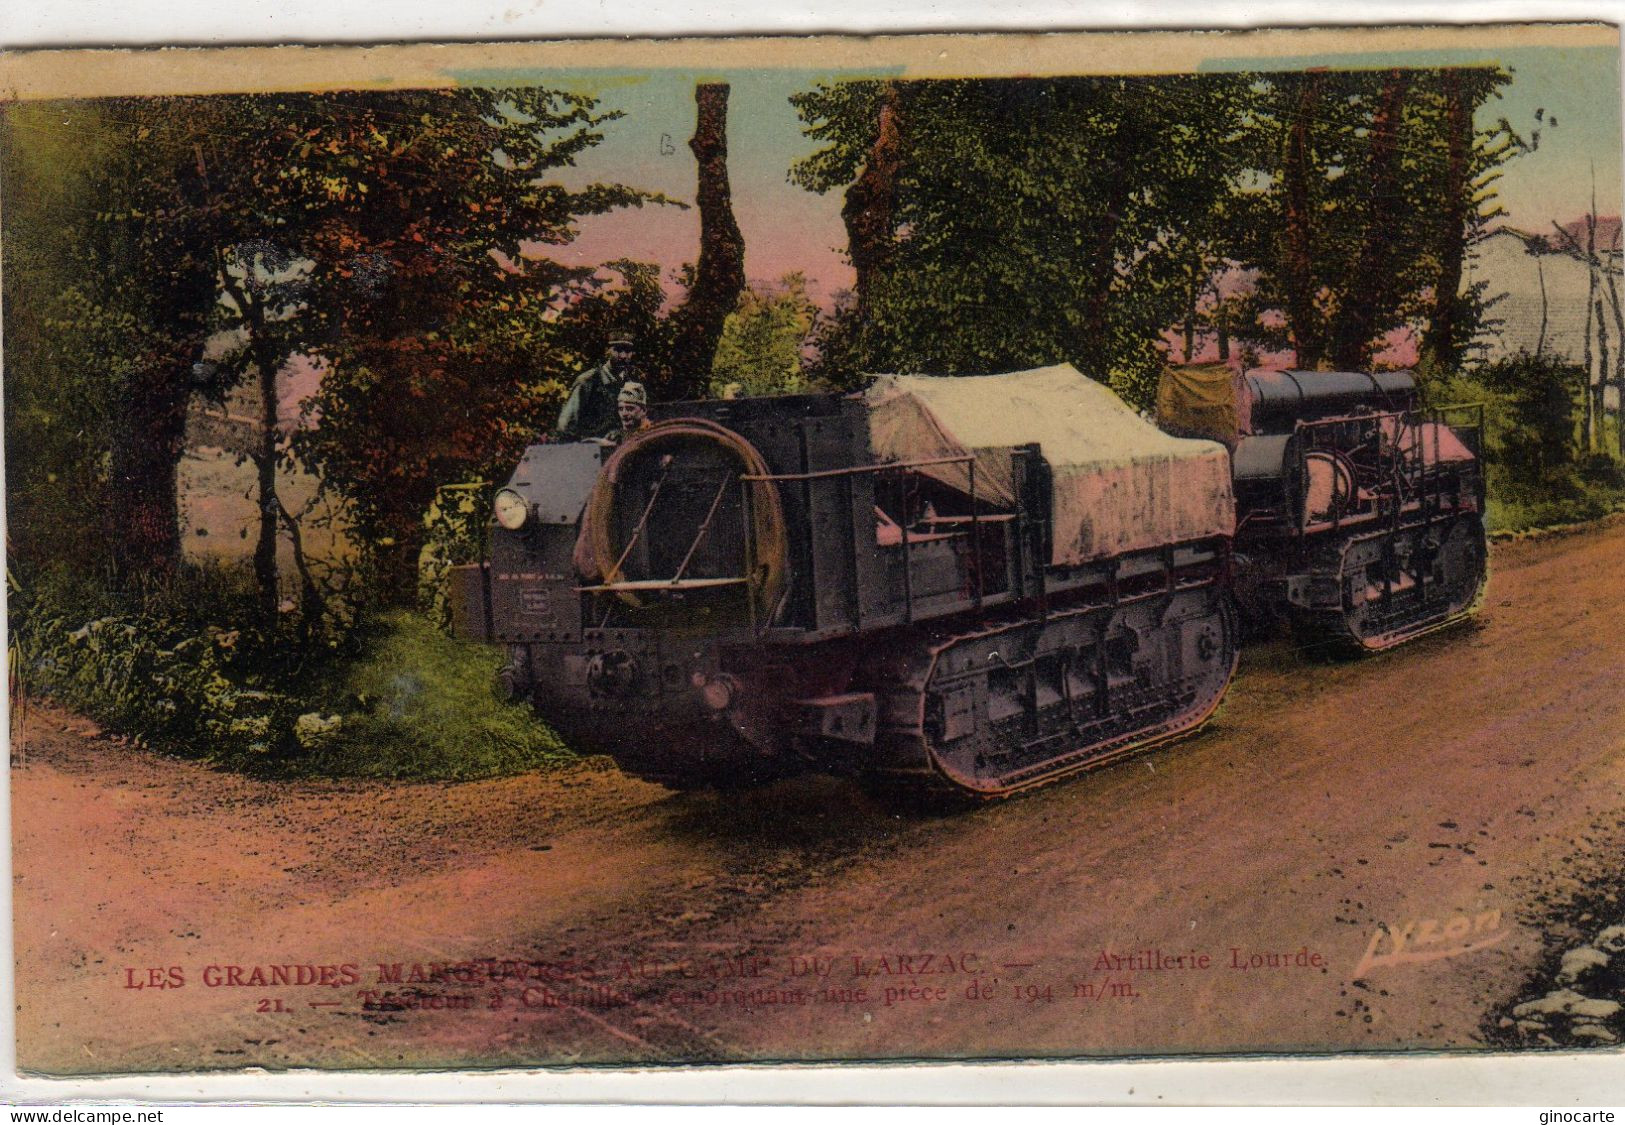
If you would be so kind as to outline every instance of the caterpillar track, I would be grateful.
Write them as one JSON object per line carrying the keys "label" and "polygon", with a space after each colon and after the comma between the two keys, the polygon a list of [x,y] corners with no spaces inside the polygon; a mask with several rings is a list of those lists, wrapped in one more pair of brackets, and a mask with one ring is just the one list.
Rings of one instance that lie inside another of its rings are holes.
{"label": "caterpillar track", "polygon": [[1292,617],[1295,638],[1306,651],[1329,657],[1351,656],[1388,649],[1469,617],[1476,608],[1487,582],[1487,540],[1477,514],[1463,514],[1443,522],[1369,534],[1328,544],[1315,562],[1298,598],[1311,604],[1294,606]]}
{"label": "caterpillar track", "polygon": [[1102,606],[1077,607],[1036,620],[1011,620],[948,636],[919,635],[901,652],[869,670],[877,690],[879,721],[873,763],[862,775],[866,785],[888,798],[936,803],[1004,797],[1139,752],[1195,729],[1214,712],[1234,672],[1238,656],[1237,618],[1228,592],[1211,583]]}

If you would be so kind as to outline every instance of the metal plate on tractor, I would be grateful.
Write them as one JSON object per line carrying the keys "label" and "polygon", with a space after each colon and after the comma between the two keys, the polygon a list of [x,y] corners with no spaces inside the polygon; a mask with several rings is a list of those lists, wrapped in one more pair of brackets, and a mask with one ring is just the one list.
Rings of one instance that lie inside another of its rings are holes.
{"label": "metal plate on tractor", "polygon": [[592,442],[530,446],[508,484],[534,506],[535,517],[540,523],[566,525],[575,524],[597,479],[602,463],[604,448]]}

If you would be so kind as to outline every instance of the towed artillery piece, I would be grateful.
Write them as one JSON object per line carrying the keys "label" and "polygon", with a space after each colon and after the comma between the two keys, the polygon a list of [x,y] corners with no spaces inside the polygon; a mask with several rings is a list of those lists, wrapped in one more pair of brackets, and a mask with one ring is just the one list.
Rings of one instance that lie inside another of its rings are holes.
{"label": "towed artillery piece", "polygon": [[1324,655],[1348,655],[1389,648],[1469,616],[1482,596],[1487,576],[1482,406],[1421,410],[1411,372],[1250,371],[1239,377],[1220,365],[1168,369],[1158,389],[1158,424],[1170,433],[1219,441],[1231,452],[1237,515],[1234,539],[1236,594],[1247,626],[1257,633],[1285,618],[1302,648]]}

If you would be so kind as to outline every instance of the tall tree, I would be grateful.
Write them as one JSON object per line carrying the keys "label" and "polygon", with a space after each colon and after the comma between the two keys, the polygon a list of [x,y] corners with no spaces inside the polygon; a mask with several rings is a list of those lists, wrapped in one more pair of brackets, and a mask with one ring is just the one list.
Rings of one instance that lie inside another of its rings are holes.
{"label": "tall tree", "polygon": [[874,138],[864,162],[862,171],[846,190],[841,214],[848,236],[849,254],[855,274],[854,289],[858,316],[863,317],[869,314],[869,297],[876,274],[885,264],[895,245],[895,219],[898,175],[901,169],[902,143],[901,100],[897,83],[887,82],[881,85],[876,101]]}
{"label": "tall tree", "polygon": [[[237,351],[249,362],[257,385],[260,413],[257,437],[249,457],[255,466],[259,524],[253,560],[260,617],[272,621],[280,605],[277,557],[278,532],[283,523],[291,520],[277,494],[276,473],[283,461],[279,417],[280,399],[277,376],[304,341],[299,330],[304,292],[303,275],[307,264],[293,259],[288,249],[260,238],[217,250],[217,275],[226,300],[233,311],[244,345]],[[320,612],[306,582],[305,621],[318,620]]]}
{"label": "tall tree", "polygon": [[1405,127],[1404,105],[1409,79],[1404,71],[1395,69],[1383,76],[1367,132],[1363,165],[1364,223],[1368,232],[1354,252],[1349,278],[1330,342],[1330,359],[1340,369],[1362,369],[1369,364],[1383,310],[1397,305],[1395,259],[1399,241],[1386,233],[1396,229],[1406,214],[1406,202],[1401,183],[1401,134]]}
{"label": "tall tree", "polygon": [[1281,163],[1284,203],[1280,258],[1280,276],[1285,294],[1286,312],[1298,366],[1309,369],[1318,366],[1324,349],[1324,332],[1315,306],[1317,291],[1315,267],[1316,252],[1313,245],[1315,202],[1312,196],[1313,159],[1311,152],[1311,132],[1321,108],[1323,75],[1311,72],[1290,85],[1296,87],[1295,103],[1288,128],[1285,153]]}
{"label": "tall tree", "polygon": [[[212,250],[225,310],[237,344],[219,362],[227,378],[255,377],[260,391],[260,433],[251,456],[257,471],[260,520],[254,559],[262,616],[271,617],[278,603],[277,539],[282,526],[297,540],[297,529],[276,494],[276,472],[290,455],[278,427],[277,374],[296,353],[322,354],[329,362],[329,377],[345,379],[344,356],[369,351],[376,362],[391,353],[377,339],[436,332],[462,305],[487,306],[498,314],[490,339],[516,338],[560,314],[549,302],[588,273],[525,256],[526,245],[568,242],[573,218],[644,197],[596,184],[574,193],[535,178],[545,169],[568,163],[600,137],[590,100],[543,90],[411,90],[394,92],[256,95],[203,100],[220,123],[195,144],[198,165],[221,219]],[[525,372],[503,374],[508,386],[525,381]],[[333,445],[314,440],[310,450],[331,453]]]}
{"label": "tall tree", "polygon": [[[255,453],[262,519],[255,559],[263,608],[275,606],[275,533],[285,516],[276,498],[276,372],[295,351],[328,359],[333,418],[305,445],[308,456],[332,469],[328,482],[369,511],[378,503],[395,512],[412,504],[377,493],[399,479],[370,459],[365,440],[386,424],[439,436],[450,464],[402,454],[417,493],[426,474],[478,462],[540,427],[536,406],[553,393],[559,352],[581,345],[570,327],[578,310],[602,306],[603,280],[545,258],[545,248],[571,240],[576,218],[658,198],[615,184],[568,188],[544,178],[598,142],[605,121],[590,99],[549,90],[462,90],[128,99],[76,104],[61,110],[84,143],[57,167],[7,159],[8,174],[70,180],[74,194],[58,209],[72,226],[32,229],[31,238],[59,240],[49,251],[73,262],[52,340],[85,350],[94,344],[101,412],[95,445],[110,450],[104,485],[112,560],[123,576],[161,575],[174,568],[179,552],[175,481],[187,405],[193,392],[256,372],[262,389],[262,434]],[[460,407],[494,409],[491,418],[459,428],[434,380],[454,368],[475,392],[454,396]],[[358,384],[416,410],[348,412]],[[224,327],[238,343],[215,363],[201,365],[205,341]],[[21,111],[8,109],[8,138],[15,138]],[[416,528],[416,513],[387,523]],[[387,538],[379,523],[362,529]]]}
{"label": "tall tree", "polygon": [[[97,451],[84,461],[99,468],[93,480],[76,473],[86,490],[60,518],[80,520],[98,510],[105,522],[99,542],[116,585],[135,586],[166,580],[180,560],[176,481],[188,401],[203,382],[197,368],[216,322],[214,252],[223,219],[196,154],[199,139],[220,127],[203,98],[120,98],[89,102],[6,107],[5,161],[8,181],[7,272],[18,265],[22,284],[29,284],[29,264],[48,259],[57,290],[20,301],[7,277],[7,345],[10,393],[37,407],[70,391],[93,407],[76,442],[88,435]],[[34,379],[65,375],[63,361],[78,369],[55,385],[30,385]],[[18,361],[30,349],[55,360],[41,367]],[[29,200],[42,204],[30,216]]]}
{"label": "tall tree", "polygon": [[1432,80],[1418,83],[1425,97],[1431,89],[1431,131],[1436,140],[1431,152],[1443,152],[1443,159],[1426,163],[1436,174],[1425,178],[1416,211],[1431,225],[1428,253],[1423,258],[1433,266],[1418,365],[1425,371],[1458,369],[1486,308],[1483,284],[1463,292],[1464,265],[1469,247],[1483,236],[1492,220],[1505,213],[1497,204],[1493,186],[1505,162],[1527,147],[1503,116],[1480,128],[1474,118],[1510,78],[1496,68],[1448,68],[1422,76]]}
{"label": "tall tree", "polygon": [[107,543],[102,513],[106,482],[107,419],[112,400],[110,367],[125,360],[115,349],[126,338],[127,323],[117,318],[100,331],[88,303],[83,259],[62,250],[76,246],[92,220],[82,181],[103,139],[100,120],[85,106],[13,102],[0,105],[0,194],[5,210],[0,239],[5,385],[7,564],[31,573],[57,558],[72,557],[99,570]]}
{"label": "tall tree", "polygon": [[[807,133],[826,145],[792,169],[792,179],[813,191],[852,190],[873,166],[885,165],[891,193],[886,240],[867,232],[851,249],[853,262],[867,271],[860,309],[851,317],[852,363],[861,369],[975,373],[1069,360],[1139,399],[1148,399],[1161,358],[1156,340],[1180,316],[1189,284],[1189,243],[1205,233],[1207,218],[1229,190],[1232,141],[1247,97],[1246,79],[1221,76],[1160,79],[1028,79],[834,84],[793,96]],[[902,126],[889,138],[885,106]],[[885,247],[876,263],[869,244]]]}
{"label": "tall tree", "polygon": [[[1424,364],[1428,367],[1452,368],[1459,364],[1465,342],[1458,327],[1459,312],[1458,301],[1465,256],[1465,235],[1470,198],[1472,173],[1470,163],[1474,137],[1471,106],[1463,74],[1451,69],[1441,76],[1444,104],[1445,148],[1446,154],[1438,246],[1439,270],[1434,283],[1432,310],[1422,349]],[[1545,319],[1543,279],[1543,335]]]}
{"label": "tall tree", "polygon": [[[601,127],[618,115],[598,112],[591,98],[542,88],[432,90],[283,98],[272,116],[287,123],[281,142],[293,149],[289,205],[303,215],[298,254],[312,263],[307,303],[308,337],[329,367],[310,409],[320,423],[297,434],[294,449],[349,501],[362,536],[406,564],[421,537],[420,518],[438,484],[465,478],[511,458],[550,421],[564,390],[559,378],[591,344],[575,326],[584,319],[602,325],[601,310],[628,293],[590,270],[564,266],[546,254],[573,240],[579,218],[659,200],[658,196],[614,183],[568,188],[552,176],[602,139]],[[628,265],[622,276],[648,280]]]}
{"label": "tall tree", "polygon": [[727,159],[727,112],[730,88],[726,83],[705,83],[695,86],[696,126],[689,145],[698,166],[697,203],[700,221],[700,254],[685,301],[671,316],[671,372],[666,394],[679,398],[699,397],[707,387],[725,320],[734,309],[745,286],[744,241],[732,211]]}
{"label": "tall tree", "polygon": [[1585,259],[1588,272],[1588,290],[1586,318],[1583,373],[1581,377],[1580,393],[1583,400],[1582,421],[1582,448],[1588,450],[1594,447],[1598,427],[1592,391],[1592,330],[1596,317],[1601,313],[1600,302],[1596,301],[1597,275],[1595,248],[1596,211],[1594,202],[1586,217],[1587,241]]}
{"label": "tall tree", "polygon": [[1495,213],[1493,184],[1498,166],[1515,150],[1504,121],[1488,129],[1473,126],[1474,111],[1508,79],[1503,72],[1489,68],[1459,73],[1422,70],[1288,73],[1256,76],[1257,114],[1247,125],[1250,175],[1240,183],[1235,241],[1241,263],[1257,271],[1261,312],[1281,314],[1300,366],[1365,366],[1393,330],[1422,325],[1425,353],[1459,357],[1486,308],[1481,287],[1459,293],[1465,249]]}

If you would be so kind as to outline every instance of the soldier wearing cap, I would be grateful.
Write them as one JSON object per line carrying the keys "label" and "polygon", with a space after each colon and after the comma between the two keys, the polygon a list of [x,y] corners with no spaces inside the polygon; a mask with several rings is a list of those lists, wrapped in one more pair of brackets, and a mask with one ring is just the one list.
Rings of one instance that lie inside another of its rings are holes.
{"label": "soldier wearing cap", "polygon": [[604,362],[578,376],[574,382],[555,429],[555,437],[561,441],[573,441],[603,439],[618,431],[618,396],[633,373],[634,344],[630,335],[616,334],[610,337],[608,354]]}
{"label": "soldier wearing cap", "polygon": [[647,394],[643,384],[633,381],[627,381],[617,395],[617,410],[620,426],[607,437],[605,444],[616,445],[650,425],[647,408]]}

